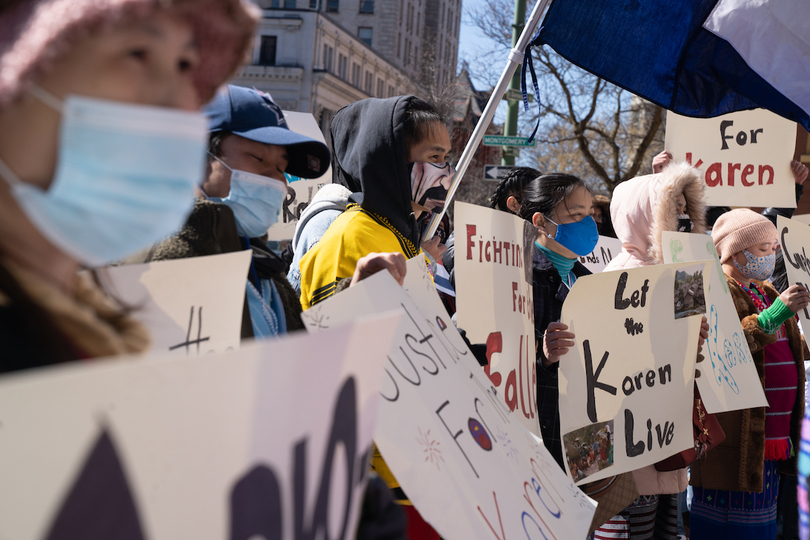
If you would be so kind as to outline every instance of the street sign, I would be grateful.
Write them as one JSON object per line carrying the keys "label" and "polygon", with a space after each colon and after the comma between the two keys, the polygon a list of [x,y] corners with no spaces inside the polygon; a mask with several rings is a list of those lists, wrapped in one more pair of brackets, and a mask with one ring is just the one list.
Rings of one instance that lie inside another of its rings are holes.
{"label": "street sign", "polygon": [[534,147],[536,144],[536,139],[528,143],[528,138],[524,137],[505,136],[493,135],[485,135],[483,139],[483,144],[486,146],[505,146],[528,147]]}
{"label": "street sign", "polygon": [[512,166],[490,165],[484,165],[484,180],[494,181],[498,181],[502,178],[511,170],[516,168]]}
{"label": "street sign", "polygon": [[522,101],[522,91],[515,89],[508,89],[504,95],[503,99],[508,100]]}

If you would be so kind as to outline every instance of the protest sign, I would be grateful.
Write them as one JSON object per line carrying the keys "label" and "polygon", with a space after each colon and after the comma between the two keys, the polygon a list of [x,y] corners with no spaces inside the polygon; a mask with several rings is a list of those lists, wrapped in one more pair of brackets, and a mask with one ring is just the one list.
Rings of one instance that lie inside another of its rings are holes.
{"label": "protest sign", "polygon": [[[559,401],[561,430],[567,466],[576,483],[591,482],[653,464],[693,446],[692,410],[694,370],[701,320],[706,308],[703,281],[709,262],[643,267],[584,276],[577,280],[563,306],[561,321],[575,334],[575,346],[559,360]],[[684,289],[690,291],[689,301],[682,301]]]}
{"label": "protest sign", "polygon": [[564,474],[540,440],[511,415],[456,330],[437,295],[421,256],[409,261],[404,292],[387,272],[376,275],[304,312],[303,317],[310,332],[367,314],[401,307],[406,313],[385,365],[378,423],[373,437],[390,469],[422,517],[445,539],[538,538],[554,539],[585,538],[596,506]]}
{"label": "protest sign", "polygon": [[579,256],[579,262],[585,266],[589,270],[593,273],[597,273],[602,272],[614,256],[618,255],[622,250],[622,242],[615,238],[603,236],[599,236],[598,244],[588,256]]}
{"label": "protest sign", "polygon": [[810,225],[810,214],[805,214],[797,215],[799,214],[794,214],[790,219],[806,225]]}
{"label": "protest sign", "polygon": [[239,345],[246,284],[251,257],[250,250],[233,253],[105,268],[99,275],[112,295],[127,305],[135,307],[131,315],[146,326],[152,339],[151,351],[181,356],[192,356],[237,349]]}
{"label": "protest sign", "polygon": [[[810,226],[780,215],[777,219],[777,230],[788,278],[789,285],[798,284],[810,289],[810,260],[807,256],[807,252],[810,248]],[[799,318],[802,324],[802,329],[810,329],[810,308],[806,308],[798,312]]]}
{"label": "protest sign", "polygon": [[509,213],[464,203],[457,202],[455,206],[455,270],[458,326],[465,330],[471,343],[486,343],[489,363],[485,371],[501,397],[526,428],[536,434],[540,435],[536,404],[536,378],[533,293],[532,288],[532,259],[537,230],[531,223]]}
{"label": "protest sign", "polygon": [[[316,179],[303,179],[285,173],[287,184],[287,193],[278,222],[268,229],[268,239],[274,241],[289,240],[293,238],[295,227],[301,214],[309,204],[316,193],[324,184],[331,183],[332,179],[331,165],[322,176]],[[288,111],[283,111],[288,128],[292,131],[325,143],[325,138],[312,114]]]}
{"label": "protest sign", "polygon": [[705,178],[705,203],[711,206],[753,206],[796,207],[794,181],[790,166],[794,151],[796,135],[796,124],[764,109],[735,112],[712,118],[691,118],[667,112],[665,147],[676,161],[687,161],[702,171]]}
{"label": "protest sign", "polygon": [[702,350],[704,361],[695,367],[702,375],[695,379],[707,412],[714,413],[757,407],[768,406],[761,382],[749,348],[712,239],[704,234],[692,234],[664,231],[662,238],[664,263],[674,263],[703,261],[709,259],[711,263],[704,277],[706,285],[706,317],[709,324],[709,337]]}
{"label": "protest sign", "polygon": [[48,538],[126,538],[139,539],[220,538],[245,539],[354,538],[367,471],[367,459],[378,406],[383,360],[401,319],[401,311],[392,316],[378,317],[313,336],[304,334],[257,342],[234,352],[189,359],[128,359],[69,364],[0,377],[0,537],[22,540]]}

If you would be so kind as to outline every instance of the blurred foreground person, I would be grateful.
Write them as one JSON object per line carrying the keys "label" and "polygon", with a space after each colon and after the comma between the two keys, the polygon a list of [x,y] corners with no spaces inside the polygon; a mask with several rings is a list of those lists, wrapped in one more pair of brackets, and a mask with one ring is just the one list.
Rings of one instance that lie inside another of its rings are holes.
{"label": "blurred foreground person", "polygon": [[240,65],[252,40],[257,10],[241,0],[42,0],[22,0],[0,12],[0,217],[0,339],[5,347],[0,358],[0,373],[65,361],[143,351],[150,343],[146,331],[89,280],[77,275],[79,268],[103,266],[144,248],[179,229],[192,207],[194,187],[202,174],[206,144],[206,121],[197,110]]}

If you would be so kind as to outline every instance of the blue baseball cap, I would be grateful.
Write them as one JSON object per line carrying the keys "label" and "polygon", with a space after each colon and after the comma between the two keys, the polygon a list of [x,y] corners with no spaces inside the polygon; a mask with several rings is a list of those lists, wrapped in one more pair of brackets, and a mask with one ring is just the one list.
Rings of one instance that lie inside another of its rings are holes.
{"label": "blue baseball cap", "polygon": [[209,132],[230,132],[247,139],[262,143],[286,147],[289,160],[286,172],[292,175],[303,178],[317,178],[324,174],[329,166],[331,155],[328,148],[324,143],[292,131],[288,127],[281,109],[268,94],[252,89],[228,84],[227,91],[220,92],[205,108],[204,112],[209,118]]}

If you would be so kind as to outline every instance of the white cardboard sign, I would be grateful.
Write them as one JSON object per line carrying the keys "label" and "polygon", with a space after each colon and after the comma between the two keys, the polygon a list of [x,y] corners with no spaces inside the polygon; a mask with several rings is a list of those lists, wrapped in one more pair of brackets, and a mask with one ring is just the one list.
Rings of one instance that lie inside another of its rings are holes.
{"label": "white cardboard sign", "polygon": [[[292,239],[299,218],[317,192],[324,184],[331,183],[332,179],[331,165],[322,176],[316,179],[303,179],[286,174],[288,193],[284,201],[279,221],[270,228],[267,233],[269,240],[279,241]],[[325,143],[325,139],[313,115],[309,113],[283,111],[284,117],[290,130]]]}
{"label": "white cardboard sign", "polygon": [[667,112],[665,147],[676,161],[687,161],[702,171],[705,178],[705,201],[707,205],[716,206],[796,207],[794,181],[790,166],[795,147],[796,124],[764,109],[739,111],[712,118],[690,118]]}
{"label": "white cardboard sign", "polygon": [[152,339],[151,352],[181,356],[193,356],[238,349],[240,344],[241,326],[247,279],[251,256],[250,250],[233,253],[105,268],[100,275],[107,289],[126,304],[135,307],[131,315],[146,326]]}
{"label": "white cardboard sign", "polygon": [[[807,252],[810,248],[810,226],[804,224],[795,220],[786,218],[780,215],[777,219],[777,230],[788,278],[789,285],[798,284],[810,289],[810,261],[807,256]],[[798,313],[803,329],[810,328],[810,309],[806,308]]]}
{"label": "white cardboard sign", "polygon": [[[693,445],[692,415],[694,368],[702,313],[705,309],[703,282],[708,262],[652,266],[584,276],[577,280],[563,307],[561,320],[575,335],[575,346],[559,360],[559,398],[562,441],[568,469],[577,483],[591,482],[653,464]],[[694,291],[697,302],[685,304],[678,301],[684,290]]]}
{"label": "white cardboard sign", "polygon": [[465,330],[471,343],[486,343],[490,364],[485,371],[500,395],[514,415],[533,433],[540,435],[536,401],[536,376],[533,291],[532,286],[532,259],[537,230],[531,223],[511,214],[479,206],[457,202],[454,215],[456,244],[455,269],[458,325]]}
{"label": "white cardboard sign", "polygon": [[588,256],[579,256],[579,262],[585,266],[589,270],[593,273],[598,273],[602,272],[611,260],[622,251],[622,242],[615,238],[603,236],[599,236],[598,244]]}
{"label": "white cardboard sign", "polygon": [[154,540],[188,538],[354,538],[367,471],[366,459],[376,418],[383,362],[401,318],[399,313],[312,336],[304,334],[257,342],[234,352],[189,359],[134,358],[77,363],[4,376],[0,383],[0,538],[31,540],[46,538],[146,538]]}
{"label": "white cardboard sign", "polygon": [[702,375],[695,379],[705,407],[710,414],[756,407],[769,406],[766,398],[738,316],[712,238],[704,234],[692,234],[663,231],[662,244],[669,247],[664,249],[663,257],[665,263],[697,262],[709,259],[711,263],[706,274],[706,317],[709,324],[709,337],[702,350],[704,361],[695,367]]}
{"label": "white cardboard sign", "polygon": [[385,365],[378,422],[374,438],[387,464],[420,515],[448,540],[505,538],[585,538],[595,510],[595,502],[584,495],[560,469],[540,439],[524,428],[505,406],[458,333],[438,297],[421,256],[409,261],[404,292],[387,273],[374,276],[303,313],[310,331],[368,313],[384,312],[401,305],[407,315]]}

